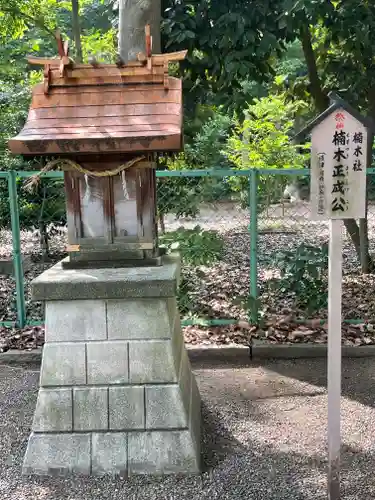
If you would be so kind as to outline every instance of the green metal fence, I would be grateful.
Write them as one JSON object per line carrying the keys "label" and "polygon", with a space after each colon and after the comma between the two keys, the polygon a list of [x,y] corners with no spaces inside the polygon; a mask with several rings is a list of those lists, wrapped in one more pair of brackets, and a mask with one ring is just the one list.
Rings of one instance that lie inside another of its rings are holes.
{"label": "green metal fence", "polygon": [[[279,250],[295,250],[302,241],[319,245],[328,239],[326,223],[318,225],[308,220],[309,203],[305,200],[289,203],[283,199],[284,188],[295,178],[308,178],[310,170],[262,170],[252,169],[239,171],[218,169],[214,170],[158,171],[158,207],[162,214],[166,232],[175,230],[180,226],[190,229],[198,225],[204,230],[215,230],[224,241],[224,254],[221,261],[208,266],[186,266],[189,289],[183,317],[183,325],[227,325],[237,323],[239,319],[258,320],[259,315],[273,315],[273,310],[283,310],[285,297],[269,297],[268,276],[277,273],[272,259]],[[44,174],[37,193],[26,193],[23,188],[24,180],[37,172],[0,172],[0,261],[10,257],[13,263],[13,274],[1,278],[0,299],[0,325],[10,327],[43,324],[43,305],[30,302],[30,282],[39,274],[63,257],[65,245],[63,173],[51,172]],[[348,313],[348,321],[356,321],[363,313],[360,308],[355,308]],[[44,230],[49,237],[48,257],[42,246],[46,243],[40,235]],[[369,169],[368,174],[371,181],[375,169]],[[180,205],[171,208],[171,199]],[[369,211],[370,233],[373,228]],[[351,269],[359,265],[352,260]]]}

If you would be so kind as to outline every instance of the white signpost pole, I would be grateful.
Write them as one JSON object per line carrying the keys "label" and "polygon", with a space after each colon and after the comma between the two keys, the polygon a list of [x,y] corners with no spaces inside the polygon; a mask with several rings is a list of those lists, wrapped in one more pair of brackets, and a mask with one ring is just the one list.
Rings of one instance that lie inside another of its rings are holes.
{"label": "white signpost pole", "polygon": [[366,193],[367,140],[368,131],[363,121],[356,112],[351,113],[342,100],[313,122],[311,138],[311,201],[312,217],[317,220],[329,220],[330,227],[329,242],[328,323],[328,500],[340,500],[340,449],[341,443],[340,424],[341,370],[342,278],[342,239],[343,219],[359,219],[365,217]]}
{"label": "white signpost pole", "polygon": [[342,230],[343,224],[341,219],[330,219],[329,264],[328,307],[328,496],[329,500],[340,500],[340,447],[341,443],[340,428],[341,366],[341,328],[342,314],[341,310],[342,290]]}

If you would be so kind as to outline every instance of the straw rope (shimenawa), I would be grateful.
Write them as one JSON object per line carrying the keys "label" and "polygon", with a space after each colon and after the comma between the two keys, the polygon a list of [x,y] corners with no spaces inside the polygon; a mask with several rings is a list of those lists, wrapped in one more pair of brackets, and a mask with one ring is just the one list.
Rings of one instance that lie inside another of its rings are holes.
{"label": "straw rope (shimenawa)", "polygon": [[144,156],[140,156],[129,161],[113,169],[109,170],[94,171],[88,170],[84,168],[80,165],[74,161],[69,159],[59,159],[53,160],[46,164],[41,171],[34,175],[29,178],[24,184],[24,188],[30,190],[37,185],[42,175],[47,172],[53,169],[61,169],[68,168],[73,169],[79,172],[88,176],[97,177],[109,177],[114,176],[133,166],[147,158]]}

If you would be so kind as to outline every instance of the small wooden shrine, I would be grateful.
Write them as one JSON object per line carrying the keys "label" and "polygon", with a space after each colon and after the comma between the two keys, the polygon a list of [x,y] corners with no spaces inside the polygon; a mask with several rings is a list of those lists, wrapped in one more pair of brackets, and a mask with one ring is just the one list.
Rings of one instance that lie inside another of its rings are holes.
{"label": "small wooden shrine", "polygon": [[94,61],[90,64],[76,64],[69,56],[68,44],[57,34],[59,57],[51,59],[29,57],[29,63],[44,66],[44,82],[35,86],[27,122],[21,132],[8,143],[13,154],[47,157],[45,170],[56,168],[64,169],[64,176],[67,204],[68,246],[69,259],[63,262],[65,267],[104,267],[138,265],[157,265],[161,263],[157,243],[156,204],[156,180],[155,175],[158,153],[181,151],[183,144],[182,121],[182,89],[181,80],[168,75],[169,63],[184,59],[187,51],[153,56],[151,49],[152,43],[149,26],[146,26],[146,52],[138,55],[138,60],[125,64],[120,60],[115,64],[102,64]]}

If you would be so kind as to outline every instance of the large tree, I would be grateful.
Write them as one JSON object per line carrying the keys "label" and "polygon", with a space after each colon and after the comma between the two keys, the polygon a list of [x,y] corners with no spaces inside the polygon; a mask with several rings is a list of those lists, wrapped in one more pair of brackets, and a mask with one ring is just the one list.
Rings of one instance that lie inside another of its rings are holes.
{"label": "large tree", "polygon": [[[305,99],[310,99],[318,113],[324,111],[329,104],[328,94],[329,90],[336,90],[364,113],[375,118],[375,72],[373,62],[375,55],[375,3],[367,0],[227,0],[190,0],[183,2],[171,0],[171,7],[166,16],[165,30],[174,49],[190,47],[190,56],[185,66],[185,71],[193,86],[227,94],[232,98],[244,79],[261,82],[267,81],[274,72],[275,64],[289,43],[296,41],[301,44],[307,69],[306,76],[300,77],[290,84],[291,91],[302,93]],[[360,228],[355,220],[346,220],[345,225],[362,263],[363,271],[373,267],[368,250],[366,224],[363,225],[362,243],[360,236]]]}
{"label": "large tree", "polygon": [[161,19],[161,0],[119,0],[119,51],[121,59],[125,61],[134,60],[139,52],[144,52],[145,48],[145,28],[146,24],[150,24],[153,43],[153,53],[160,53],[161,47],[160,25]]}
{"label": "large tree", "polygon": [[[328,94],[329,90],[335,90],[366,114],[375,120],[375,73],[372,62],[375,56],[375,4],[366,0],[308,1],[294,0],[288,12],[283,16],[287,38],[300,40],[305,58],[308,72],[308,90],[318,112],[324,111],[329,104]],[[368,250],[367,216],[358,226],[356,220],[344,220],[345,226],[352,241],[364,272],[374,270],[374,265]],[[372,146],[373,140],[372,134],[368,145]]]}

